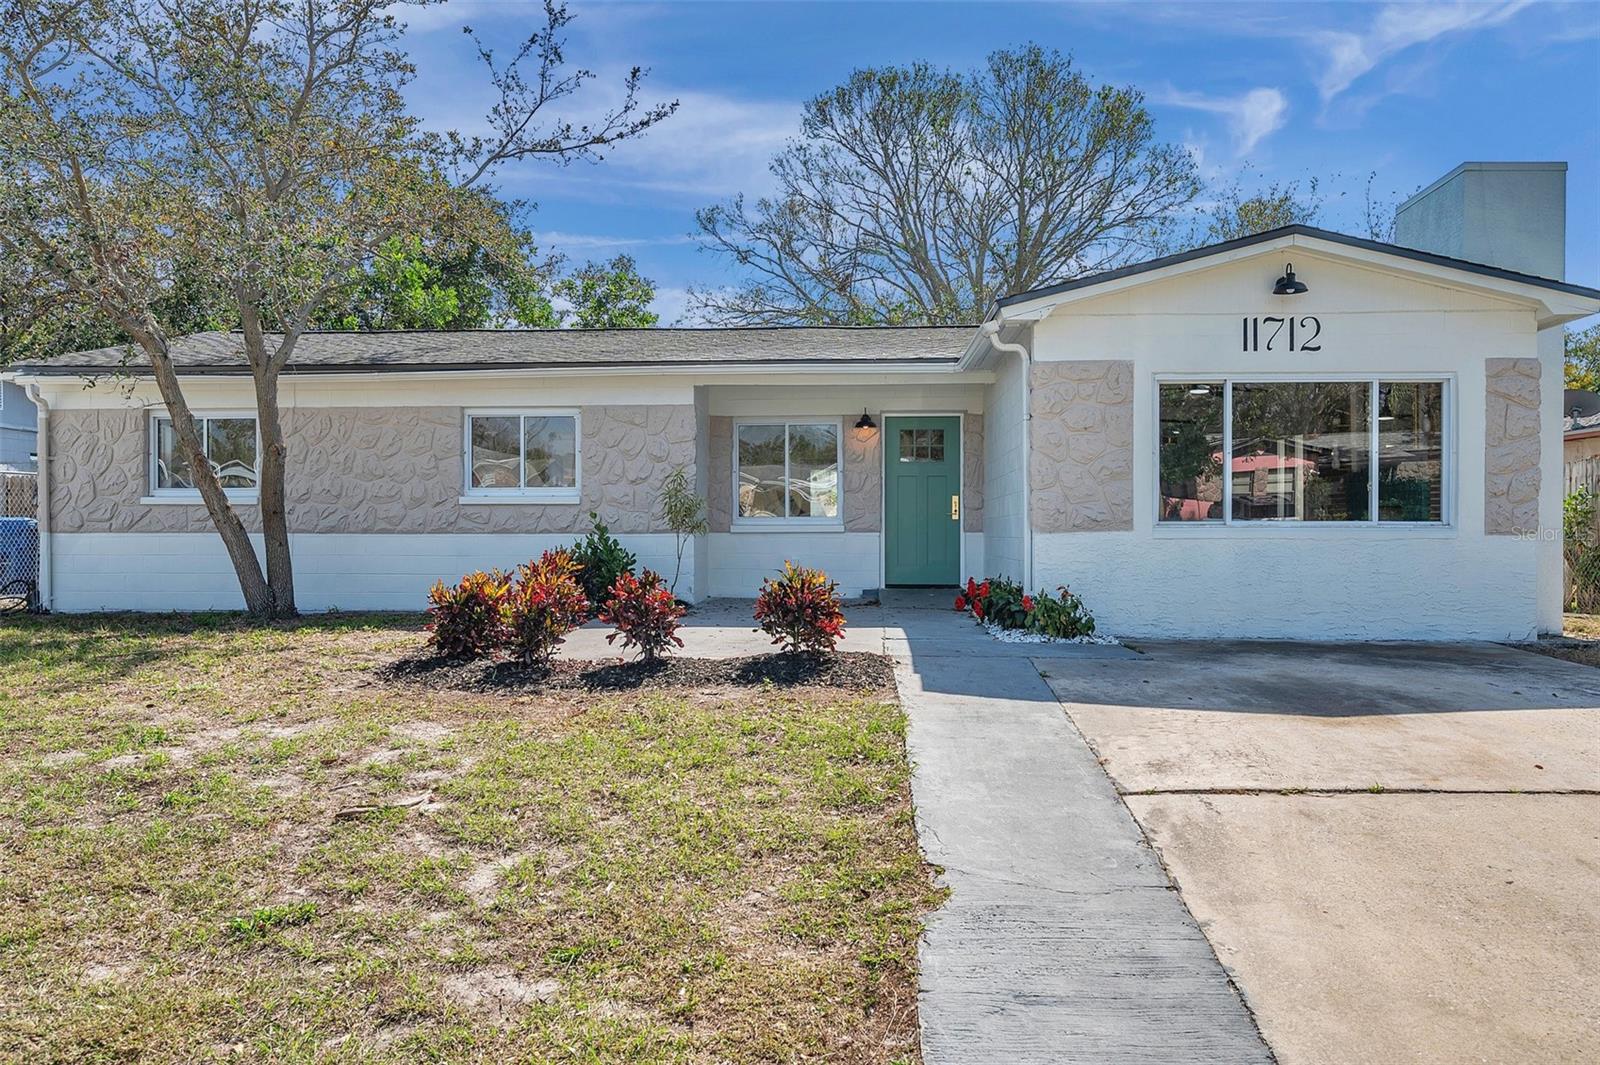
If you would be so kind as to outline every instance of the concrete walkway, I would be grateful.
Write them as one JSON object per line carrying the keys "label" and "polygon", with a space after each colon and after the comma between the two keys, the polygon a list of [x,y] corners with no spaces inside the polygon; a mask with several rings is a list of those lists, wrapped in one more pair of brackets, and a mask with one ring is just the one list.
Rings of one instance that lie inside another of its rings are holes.
{"label": "concrete walkway", "polygon": [[[889,593],[882,605],[849,607],[845,650],[880,652],[896,658],[898,687],[909,718],[908,740],[918,835],[929,860],[942,868],[952,897],[931,919],[921,947],[920,1009],[924,1060],[930,1065],[1062,1063],[1248,1063],[1273,1061],[1206,940],[1101,767],[1042,677],[1141,656],[1121,646],[1001,644],[949,608],[950,593]],[[730,657],[769,652],[768,639],[753,629],[749,601],[720,600],[698,605],[681,628],[685,656]],[[596,658],[615,654],[598,625],[573,633],[560,652],[567,657]]]}
{"label": "concrete walkway", "polygon": [[1029,658],[1053,674],[1093,659],[1135,656],[1124,648],[998,644],[953,613],[883,608],[886,651],[897,658],[897,677],[909,719],[908,740],[918,832],[929,860],[942,867],[952,898],[931,920],[922,945],[920,1008],[924,1059],[930,1065],[965,1063],[1271,1062],[1272,1056],[1210,947],[1093,755]]}

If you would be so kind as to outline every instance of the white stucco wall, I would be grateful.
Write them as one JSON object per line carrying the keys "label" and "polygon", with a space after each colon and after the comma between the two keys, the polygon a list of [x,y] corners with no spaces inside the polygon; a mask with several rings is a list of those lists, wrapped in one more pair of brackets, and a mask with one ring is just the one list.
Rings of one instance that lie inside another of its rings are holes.
{"label": "white stucco wall", "polygon": [[[1391,638],[1524,638],[1550,624],[1548,551],[1535,537],[1487,536],[1484,531],[1485,359],[1542,355],[1544,364],[1541,522],[1560,530],[1559,360],[1538,343],[1533,310],[1514,301],[1418,280],[1387,270],[1332,261],[1297,247],[1291,259],[1311,292],[1287,299],[1269,294],[1286,256],[1282,251],[1065,305],[1034,327],[1035,360],[1128,359],[1134,363],[1134,518],[1132,531],[1034,533],[1035,585],[1066,583],[1083,594],[1107,631],[1131,635],[1200,637]],[[1447,524],[1444,528],[1322,527],[1278,523],[1226,527],[1157,525],[1156,380],[1163,374],[1211,374],[1253,379],[1431,374],[1448,381]],[[1241,352],[1241,318],[1286,312],[1322,320],[1321,352]]]}
{"label": "white stucco wall", "polygon": [[[284,406],[300,409],[529,407],[621,405],[689,407],[694,418],[694,473],[702,494],[732,486],[710,484],[711,418],[834,418],[847,428],[866,406],[881,423],[884,412],[981,413],[987,374],[956,379],[947,373],[782,376],[768,373],[704,377],[618,374],[614,376],[510,374],[284,379]],[[569,546],[583,530],[542,533],[527,531],[398,533],[378,528],[345,532],[297,532],[291,535],[300,609],[422,609],[429,586],[473,569],[512,566],[552,547]],[[237,582],[220,541],[202,519],[189,530],[53,533],[52,608],[63,611],[241,609]],[[687,597],[728,596],[748,598],[787,560],[827,570],[848,597],[881,587],[883,542],[879,531],[847,531],[839,530],[741,529],[701,537],[686,555],[678,590]],[[77,412],[155,407],[159,401],[147,384],[132,389],[85,389],[78,380],[49,381],[49,398],[66,426]],[[254,405],[246,381],[197,379],[185,383],[195,410],[249,409]],[[618,534],[643,565],[671,575],[675,562],[675,538],[662,531]],[[982,532],[963,534],[971,572],[981,571]],[[871,483],[873,521],[881,508],[879,477]],[[520,503],[493,509],[532,515],[536,508]],[[159,504],[162,510],[203,510],[196,505]],[[845,500],[847,513],[862,501]]]}
{"label": "white stucco wall", "polygon": [[[342,610],[423,610],[428,590],[436,580],[455,582],[466,572],[494,567],[505,569],[535,558],[546,549],[571,546],[574,536],[549,534],[291,534],[297,606],[304,611]],[[173,610],[244,609],[237,579],[219,537],[210,533],[85,533],[53,535],[54,608],[66,612],[109,610],[169,611]],[[670,577],[674,564],[674,539],[668,534],[629,534],[616,537],[644,565]],[[693,582],[693,557],[685,557],[685,580]],[[252,538],[259,558],[263,548],[258,536]]]}
{"label": "white stucco wall", "polygon": [[968,572],[977,576],[1006,576],[1020,581],[1024,579],[1024,506],[1025,484],[1022,380],[1024,372],[1020,357],[1009,354],[1002,356],[995,372],[995,380],[985,391],[985,495],[983,565]]}

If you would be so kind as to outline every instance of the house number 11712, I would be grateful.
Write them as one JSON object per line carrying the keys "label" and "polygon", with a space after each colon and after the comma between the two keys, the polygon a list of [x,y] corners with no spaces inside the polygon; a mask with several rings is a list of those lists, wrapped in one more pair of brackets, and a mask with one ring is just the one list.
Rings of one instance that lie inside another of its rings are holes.
{"label": "house number 11712", "polygon": [[1255,316],[1242,318],[1242,350],[1247,352],[1274,351],[1274,343],[1284,339],[1286,346],[1278,350],[1309,352],[1321,351],[1321,345],[1317,342],[1322,327],[1319,319],[1314,316],[1293,317],[1267,316]]}

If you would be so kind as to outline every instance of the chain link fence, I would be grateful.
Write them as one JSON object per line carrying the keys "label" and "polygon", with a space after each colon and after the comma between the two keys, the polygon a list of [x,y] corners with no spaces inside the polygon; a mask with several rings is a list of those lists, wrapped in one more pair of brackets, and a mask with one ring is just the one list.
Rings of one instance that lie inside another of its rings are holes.
{"label": "chain link fence", "polygon": [[39,575],[39,542],[37,526],[37,476],[31,472],[0,472],[0,610],[37,609],[39,605],[38,583]]}
{"label": "chain link fence", "polygon": [[1600,507],[1600,458],[1569,459],[1565,464],[1565,493],[1563,507],[1563,543],[1565,587],[1563,609],[1575,613],[1600,613]]}

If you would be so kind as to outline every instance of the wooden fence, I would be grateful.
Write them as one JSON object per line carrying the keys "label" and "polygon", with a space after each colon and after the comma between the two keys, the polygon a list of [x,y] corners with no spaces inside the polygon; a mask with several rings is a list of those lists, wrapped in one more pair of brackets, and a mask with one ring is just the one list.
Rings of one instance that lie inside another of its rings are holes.
{"label": "wooden fence", "polygon": [[0,517],[37,517],[37,478],[35,474],[23,472],[0,472]]}
{"label": "wooden fence", "polygon": [[1565,479],[1564,494],[1570,494],[1581,488],[1588,488],[1592,493],[1600,494],[1600,456],[1569,460],[1564,465]]}

